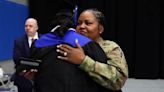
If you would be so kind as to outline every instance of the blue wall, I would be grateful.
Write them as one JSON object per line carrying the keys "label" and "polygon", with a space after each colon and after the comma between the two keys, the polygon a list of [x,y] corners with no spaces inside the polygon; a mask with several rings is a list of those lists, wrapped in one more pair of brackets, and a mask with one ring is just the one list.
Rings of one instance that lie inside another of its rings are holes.
{"label": "blue wall", "polygon": [[4,0],[0,0],[0,61],[10,59],[12,59],[13,48],[13,44],[14,40],[15,39],[20,36],[24,33],[24,23],[25,21],[28,16],[28,8],[27,6],[15,3]]}

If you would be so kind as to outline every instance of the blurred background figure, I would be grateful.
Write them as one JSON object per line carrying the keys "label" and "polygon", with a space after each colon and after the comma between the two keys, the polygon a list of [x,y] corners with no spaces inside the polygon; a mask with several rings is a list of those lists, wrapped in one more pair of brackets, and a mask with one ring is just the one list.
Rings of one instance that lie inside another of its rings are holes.
{"label": "blurred background figure", "polygon": [[[15,68],[17,72],[17,67],[20,65],[20,57],[29,58],[30,54],[30,48],[32,44],[32,42],[40,37],[40,34],[36,31],[38,31],[38,24],[36,19],[32,18],[28,18],[25,23],[25,30],[26,34],[25,34],[21,37],[15,40],[14,43],[13,58],[14,64],[15,62]],[[18,91],[21,92],[32,92],[33,86],[31,81],[27,79],[23,76],[22,76],[18,73],[16,72],[12,77],[11,80],[13,80],[15,85],[18,87]],[[21,71],[24,73],[27,71]]]}

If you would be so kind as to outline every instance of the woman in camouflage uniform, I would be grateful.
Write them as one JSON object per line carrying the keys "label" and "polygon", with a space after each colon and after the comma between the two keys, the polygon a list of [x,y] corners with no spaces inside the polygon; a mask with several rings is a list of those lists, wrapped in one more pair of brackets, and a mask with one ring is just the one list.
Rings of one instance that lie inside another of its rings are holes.
{"label": "woman in camouflage uniform", "polygon": [[99,44],[107,55],[108,59],[107,63],[102,63],[98,61],[93,60],[92,58],[84,54],[84,53],[80,46],[76,46],[79,48],[74,48],[64,44],[57,47],[61,50],[59,51],[62,55],[63,53],[63,56],[59,56],[60,59],[65,60],[74,64],[78,64],[80,68],[86,72],[91,78],[99,84],[112,91],[108,91],[110,92],[121,92],[121,89],[125,83],[128,77],[128,68],[124,54],[119,45],[112,41],[108,40],[104,40],[101,36],[104,30],[104,15],[99,11],[95,9],[87,9],[82,12],[79,17],[78,22],[77,29],[76,27],[77,32],[90,38]]}

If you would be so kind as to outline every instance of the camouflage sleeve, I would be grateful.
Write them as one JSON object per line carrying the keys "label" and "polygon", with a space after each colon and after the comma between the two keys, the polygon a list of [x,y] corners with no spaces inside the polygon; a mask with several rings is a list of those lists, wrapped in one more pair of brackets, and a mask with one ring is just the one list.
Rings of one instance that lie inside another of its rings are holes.
{"label": "camouflage sleeve", "polygon": [[128,77],[128,68],[126,62],[125,57],[121,49],[116,43],[112,42],[107,42],[107,43],[102,46],[101,46],[110,60],[107,61],[107,64],[98,62],[99,61],[94,61],[93,59],[88,56],[86,56],[83,62],[79,67],[83,70],[87,72],[92,78],[95,81],[105,87],[112,90],[120,90],[123,86]]}

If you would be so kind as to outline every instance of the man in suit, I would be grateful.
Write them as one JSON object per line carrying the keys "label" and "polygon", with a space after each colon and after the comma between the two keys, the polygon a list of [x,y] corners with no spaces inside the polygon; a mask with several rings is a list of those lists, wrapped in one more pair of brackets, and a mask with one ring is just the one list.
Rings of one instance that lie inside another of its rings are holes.
{"label": "man in suit", "polygon": [[[38,31],[38,24],[36,19],[32,18],[28,18],[25,23],[25,31],[26,35],[25,33],[21,38],[15,40],[14,43],[13,58],[14,64],[15,62],[15,68],[17,72],[17,67],[20,65],[20,57],[29,58],[30,56],[30,48],[34,39],[38,39],[40,36],[37,31]],[[13,80],[15,85],[18,87],[18,91],[21,92],[32,92],[33,88],[32,82],[20,74],[27,72],[25,71],[20,72],[22,73],[18,73],[16,72],[12,77],[12,81]]]}

